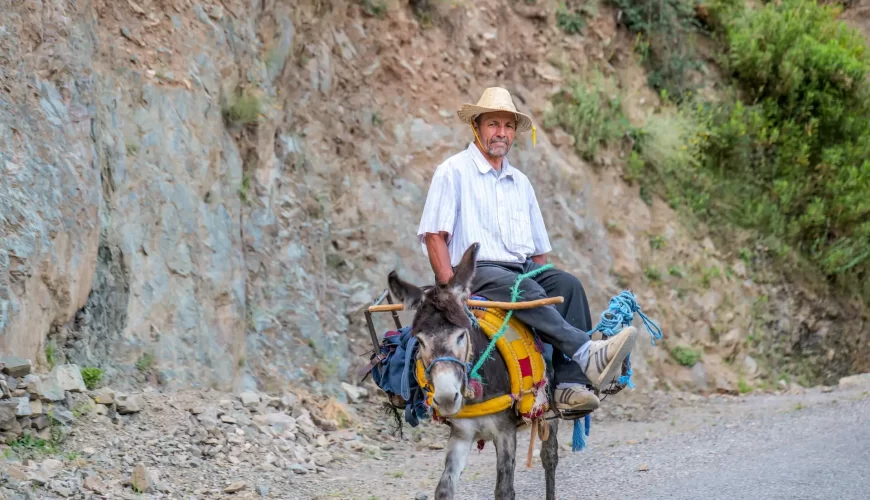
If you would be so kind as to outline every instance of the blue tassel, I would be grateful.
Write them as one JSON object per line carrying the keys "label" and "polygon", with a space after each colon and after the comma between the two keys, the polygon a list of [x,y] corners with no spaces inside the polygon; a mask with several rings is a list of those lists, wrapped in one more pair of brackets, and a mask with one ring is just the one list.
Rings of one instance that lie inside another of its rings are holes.
{"label": "blue tassel", "polygon": [[591,414],[587,414],[585,417],[585,436],[589,436],[591,427]]}
{"label": "blue tassel", "polygon": [[576,419],[574,423],[572,439],[572,451],[575,452],[583,450],[586,446],[586,437],[588,433],[588,422],[591,420],[589,414],[584,419],[587,423],[584,427],[580,419]]}
{"label": "blue tassel", "polygon": [[625,375],[621,375],[618,380],[618,384],[626,386],[630,388],[634,388],[631,378],[632,372],[630,362],[630,353],[626,358],[627,369]]}

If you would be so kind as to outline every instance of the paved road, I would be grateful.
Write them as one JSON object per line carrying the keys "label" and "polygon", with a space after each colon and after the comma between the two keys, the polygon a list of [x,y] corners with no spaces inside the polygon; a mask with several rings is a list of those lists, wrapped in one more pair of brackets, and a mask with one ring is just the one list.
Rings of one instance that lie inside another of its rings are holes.
{"label": "paved road", "polygon": [[[730,499],[870,499],[870,399],[865,392],[857,391],[839,395],[821,394],[803,397],[759,399],[723,412],[715,411],[705,424],[683,431],[643,440],[637,444],[614,446],[594,446],[586,452],[566,457],[560,463],[558,494],[559,499]],[[518,499],[543,499],[543,480],[540,464],[528,472],[520,464],[516,481]],[[460,498],[492,498],[493,477],[461,480]],[[681,414],[676,412],[670,419],[681,419]],[[649,466],[649,471],[638,471],[642,465]],[[677,428],[680,424],[673,420],[671,424]]]}

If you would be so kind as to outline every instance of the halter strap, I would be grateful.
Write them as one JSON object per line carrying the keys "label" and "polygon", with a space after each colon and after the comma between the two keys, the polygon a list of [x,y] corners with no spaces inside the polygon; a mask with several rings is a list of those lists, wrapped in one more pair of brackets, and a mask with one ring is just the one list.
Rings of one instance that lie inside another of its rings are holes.
{"label": "halter strap", "polygon": [[464,362],[454,357],[448,356],[443,357],[439,357],[433,360],[430,364],[426,369],[425,372],[427,379],[429,378],[430,371],[435,364],[443,361],[456,363],[466,369],[466,375],[469,369],[470,369],[471,363]]}

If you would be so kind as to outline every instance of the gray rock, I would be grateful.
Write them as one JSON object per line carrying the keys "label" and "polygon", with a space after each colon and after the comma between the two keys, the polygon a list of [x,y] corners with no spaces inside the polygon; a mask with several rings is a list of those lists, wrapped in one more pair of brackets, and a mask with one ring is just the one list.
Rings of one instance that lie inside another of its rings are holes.
{"label": "gray rock", "polygon": [[415,497],[415,500],[428,500],[428,494],[427,494],[424,492],[418,492]]}
{"label": "gray rock", "polygon": [[260,398],[258,394],[253,392],[247,391],[240,394],[240,399],[244,407],[249,408],[257,406],[260,402]]}
{"label": "gray rock", "polygon": [[265,485],[259,484],[256,486],[256,490],[259,495],[265,497],[269,495],[269,487]]}
{"label": "gray rock", "polygon": [[75,419],[71,411],[57,407],[53,407],[49,412],[49,417],[54,420],[63,425],[72,425]]}
{"label": "gray rock", "polygon": [[115,394],[113,390],[107,387],[103,387],[93,392],[91,396],[96,403],[103,405],[110,405],[114,403],[115,399]]}
{"label": "gray rock", "polygon": [[846,388],[853,387],[858,388],[865,387],[870,388],[870,373],[865,373],[861,374],[853,375],[844,377],[839,380],[839,386],[842,388]]}
{"label": "gray rock", "polygon": [[367,391],[363,388],[351,385],[345,382],[341,382],[341,386],[347,395],[349,400],[354,403],[361,401],[363,398],[367,397]]}
{"label": "gray rock", "polygon": [[302,475],[307,474],[308,470],[306,466],[301,464],[295,463],[297,464],[294,464],[290,465],[289,469],[295,474]]}
{"label": "gray rock", "polygon": [[43,414],[31,419],[31,425],[34,429],[41,430],[47,428],[50,424],[50,420],[48,416]]}
{"label": "gray rock", "polygon": [[22,397],[14,398],[17,403],[16,416],[21,417],[25,416],[29,416],[33,414],[30,403],[29,397],[26,396]]}
{"label": "gray rock", "polygon": [[144,409],[145,403],[141,395],[136,394],[130,395],[119,393],[116,396],[116,407],[119,414],[127,414],[139,412]]}
{"label": "gray rock", "polygon": [[2,372],[13,377],[23,377],[31,373],[32,368],[31,361],[26,359],[11,355],[2,355],[0,358],[0,365],[3,365]]}
{"label": "gray rock", "polygon": [[130,480],[132,486],[135,492],[146,493],[152,490],[157,482],[156,472],[148,468],[144,464],[140,463],[134,467]]}
{"label": "gray rock", "polygon": [[18,401],[5,400],[0,402],[0,430],[8,430],[17,424],[16,414],[18,409]]}
{"label": "gray rock", "polygon": [[691,368],[692,378],[693,382],[698,390],[705,390],[708,388],[707,375],[703,362],[699,361]]}
{"label": "gray rock", "polygon": [[62,364],[54,367],[48,377],[53,380],[60,389],[64,391],[77,392],[86,392],[87,390],[82,377],[80,369],[76,364]]}

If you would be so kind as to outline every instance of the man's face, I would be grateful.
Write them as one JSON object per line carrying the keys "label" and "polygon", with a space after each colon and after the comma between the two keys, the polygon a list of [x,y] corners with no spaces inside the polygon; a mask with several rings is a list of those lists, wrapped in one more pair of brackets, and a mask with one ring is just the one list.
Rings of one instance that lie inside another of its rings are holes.
{"label": "man's face", "polygon": [[486,113],[479,116],[479,126],[478,131],[479,137],[486,151],[490,156],[497,157],[501,157],[506,156],[510,149],[515,138],[516,124],[516,118],[514,114],[509,112],[499,111],[500,112]]}

